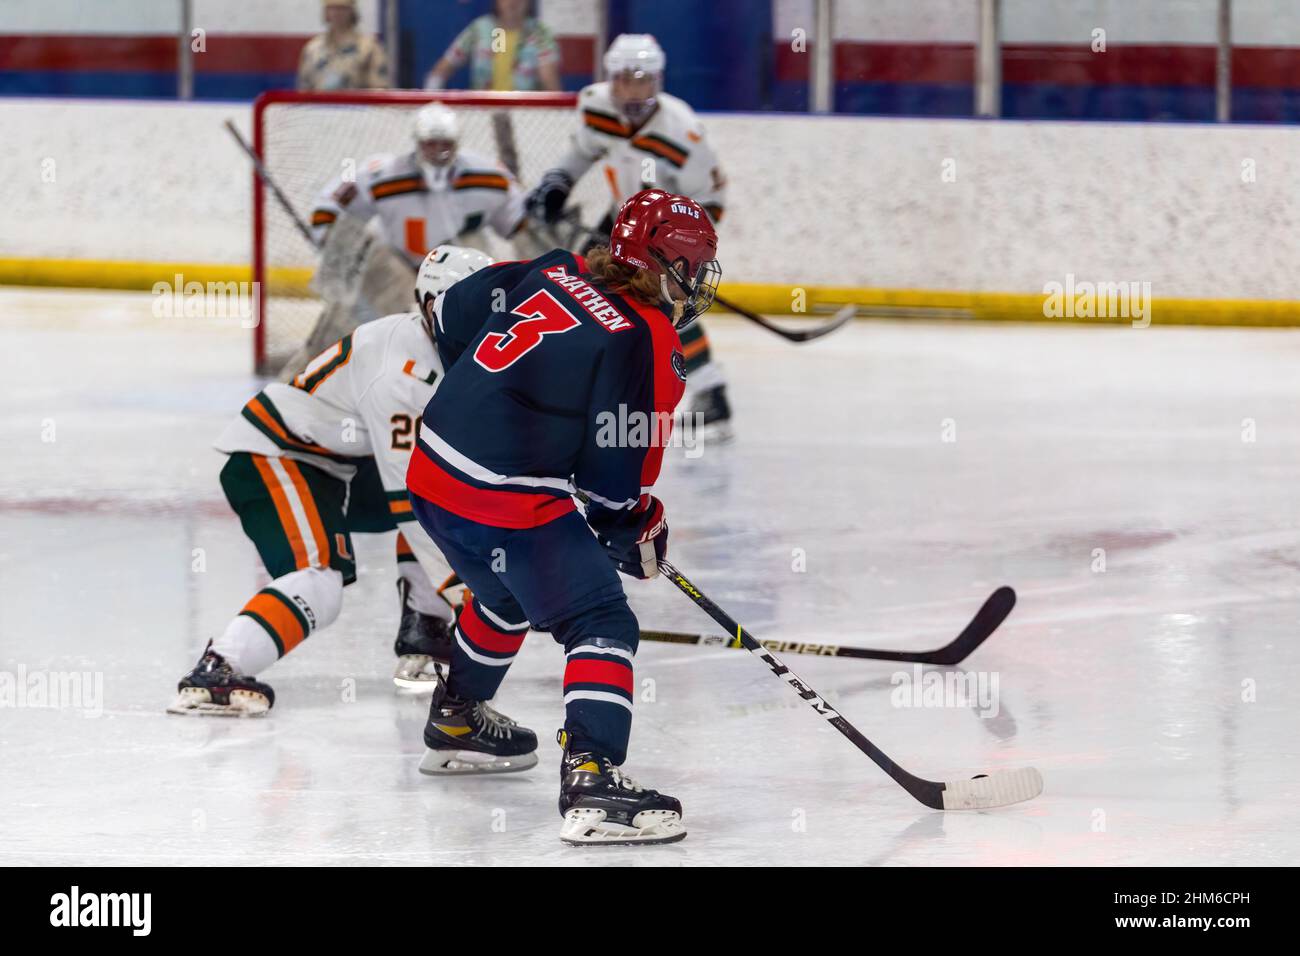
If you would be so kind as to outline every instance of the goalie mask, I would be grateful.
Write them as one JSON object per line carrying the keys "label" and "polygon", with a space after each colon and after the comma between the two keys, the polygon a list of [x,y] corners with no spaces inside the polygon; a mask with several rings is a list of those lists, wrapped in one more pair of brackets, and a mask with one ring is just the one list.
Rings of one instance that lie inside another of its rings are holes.
{"label": "goalie mask", "polygon": [[417,159],[421,167],[429,171],[442,170],[450,164],[455,157],[460,134],[458,121],[452,110],[441,103],[432,103],[418,110],[415,116],[413,134],[416,145]]}
{"label": "goalie mask", "polygon": [[663,74],[666,64],[666,56],[653,36],[648,34],[622,34],[615,39],[604,56],[603,65],[611,84],[611,96],[616,107],[633,127],[643,124],[655,109],[657,94],[662,91]]}
{"label": "goalie mask", "polygon": [[450,245],[437,246],[424,258],[417,272],[415,291],[416,301],[427,331],[432,335],[433,310],[429,308],[450,287],[471,274],[492,264],[495,260],[478,250]]}
{"label": "goalie mask", "polygon": [[716,258],[717,236],[708,214],[693,199],[648,188],[631,197],[619,211],[611,233],[610,250],[613,259],[629,266],[659,274],[662,300],[671,308],[674,327],[681,330],[710,307],[714,298],[721,272]]}

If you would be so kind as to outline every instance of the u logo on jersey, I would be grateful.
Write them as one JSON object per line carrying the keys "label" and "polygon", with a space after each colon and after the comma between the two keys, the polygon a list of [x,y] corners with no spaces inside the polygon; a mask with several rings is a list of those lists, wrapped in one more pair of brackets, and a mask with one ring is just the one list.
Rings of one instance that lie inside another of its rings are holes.
{"label": "u logo on jersey", "polygon": [[685,382],[687,377],[684,355],[681,351],[674,350],[671,356],[670,363],[674,372],[681,381]]}

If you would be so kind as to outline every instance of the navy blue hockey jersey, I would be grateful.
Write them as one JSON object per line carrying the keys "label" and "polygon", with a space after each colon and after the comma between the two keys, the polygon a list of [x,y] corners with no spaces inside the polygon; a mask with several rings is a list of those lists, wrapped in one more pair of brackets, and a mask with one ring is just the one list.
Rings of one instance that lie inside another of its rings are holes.
{"label": "navy blue hockey jersey", "polygon": [[590,498],[589,516],[630,511],[655,483],[671,431],[672,415],[684,391],[685,365],[677,333],[665,311],[594,286],[581,257],[557,249],[532,261],[499,263],[463,279],[445,293],[434,332],[446,373],[425,411],[406,479],[410,491],[460,516],[497,528],[538,527],[573,510],[574,491]]}

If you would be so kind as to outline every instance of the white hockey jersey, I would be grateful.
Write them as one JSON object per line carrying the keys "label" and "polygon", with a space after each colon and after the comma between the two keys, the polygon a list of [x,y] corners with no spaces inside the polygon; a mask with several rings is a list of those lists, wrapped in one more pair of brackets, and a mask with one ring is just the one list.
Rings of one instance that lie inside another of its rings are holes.
{"label": "white hockey jersey", "polygon": [[644,188],[655,187],[695,199],[718,221],[725,206],[726,180],[720,162],[707,139],[703,127],[693,110],[682,99],[659,92],[655,111],[641,127],[633,131],[614,106],[608,81],[586,86],[580,93],[577,106],[579,126],[573,137],[570,151],[559,165],[575,182],[598,161],[611,191],[611,211],[617,211],[624,201]]}
{"label": "white hockey jersey", "polygon": [[[313,359],[291,383],[271,383],[249,401],[214,444],[223,453],[248,452],[269,457],[285,457],[308,463],[349,482],[357,471],[358,459],[373,458],[394,520],[400,524],[413,520],[406,488],[407,467],[423,411],[444,371],[435,348],[417,312],[390,315],[364,324]],[[444,559],[422,529],[403,527],[413,552],[431,579],[438,581],[448,573]]]}
{"label": "white hockey jersey", "polygon": [[[469,244],[465,238],[487,225],[507,240],[520,228],[525,216],[525,195],[517,181],[505,168],[479,154],[459,149],[453,161],[439,170],[420,166],[413,151],[399,156],[382,155],[370,157],[362,165],[354,183],[345,183],[341,176],[325,187],[311,213],[311,228],[316,241],[322,241],[330,225],[342,214],[357,216],[367,222],[377,219],[383,239],[406,255],[415,267],[432,248],[445,243]],[[355,186],[355,192],[344,206],[335,195],[345,186]]]}

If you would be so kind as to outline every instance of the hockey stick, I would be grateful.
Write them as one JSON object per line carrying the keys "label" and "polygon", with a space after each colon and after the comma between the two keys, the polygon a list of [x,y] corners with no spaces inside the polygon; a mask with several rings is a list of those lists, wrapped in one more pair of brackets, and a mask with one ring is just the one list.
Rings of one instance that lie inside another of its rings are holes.
{"label": "hockey stick", "polygon": [[[964,660],[988,638],[1006,618],[1015,605],[1016,595],[1012,588],[1003,586],[993,593],[959,635],[946,646],[926,651],[910,651],[888,650],[795,641],[765,640],[760,643],[768,650],[822,656],[943,665],[955,665]],[[714,634],[693,634],[674,632],[641,630],[639,638],[644,641],[737,648],[744,646],[737,638]]]}
{"label": "hockey stick", "polygon": [[917,777],[900,767],[752,636],[698,589],[669,562],[660,559],[659,567],[683,593],[727,631],[736,635],[735,640],[765,663],[772,673],[784,681],[819,714],[855,745],[919,802],[936,810],[984,809],[1008,805],[1032,799],[1041,793],[1043,786],[1041,774],[1033,767],[999,771],[967,780],[936,782]]}
{"label": "hockey stick", "polygon": [[319,248],[319,244],[312,235],[310,229],[294,208],[287,197],[271,176],[261,159],[236,128],[231,120],[227,119],[224,124],[241,148],[250,158],[260,181],[269,188],[297,229],[313,248]]}
{"label": "hockey stick", "polygon": [[[845,325],[855,317],[857,309],[853,304],[842,306],[829,321],[812,329],[798,330],[785,329],[749,310],[741,307],[721,295],[715,295],[715,302],[725,308],[771,332],[789,341],[796,343],[804,343],[829,335]],[[588,238],[601,244],[607,244],[610,237],[604,232],[573,222],[575,240],[579,234],[585,234]],[[567,217],[561,221],[569,221]]]}

